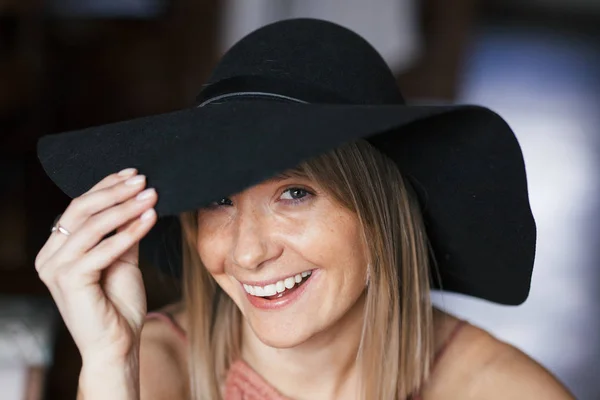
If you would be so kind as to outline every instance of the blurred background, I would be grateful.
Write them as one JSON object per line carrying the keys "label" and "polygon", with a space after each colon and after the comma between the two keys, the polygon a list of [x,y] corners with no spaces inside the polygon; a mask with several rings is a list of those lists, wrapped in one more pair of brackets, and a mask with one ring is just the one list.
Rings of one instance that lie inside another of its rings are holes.
{"label": "blurred background", "polygon": [[[336,21],[362,34],[382,53],[395,72],[403,92],[412,103],[475,103],[489,106],[504,116],[515,130],[525,155],[532,206],[539,228],[537,256],[530,298],[520,307],[504,307],[452,294],[433,293],[435,304],[493,332],[496,336],[517,346],[552,371],[580,399],[600,400],[600,271],[597,267],[600,251],[600,0],[374,0],[301,0],[0,0],[0,400],[43,399],[75,399],[80,357],[34,269],[33,260],[47,238],[53,219],[70,201],[44,176],[35,154],[35,142],[41,135],[189,107],[218,57],[241,36],[262,25],[282,18],[308,16]],[[151,310],[179,298],[178,284],[158,274],[152,266],[143,265]]]}

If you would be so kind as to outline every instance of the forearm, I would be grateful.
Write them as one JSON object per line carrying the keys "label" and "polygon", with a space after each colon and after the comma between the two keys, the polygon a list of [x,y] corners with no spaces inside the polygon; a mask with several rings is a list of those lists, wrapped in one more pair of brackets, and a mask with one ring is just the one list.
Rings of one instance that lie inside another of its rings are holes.
{"label": "forearm", "polygon": [[140,400],[139,360],[137,355],[131,357],[127,360],[115,363],[84,362],[79,377],[79,387],[77,397],[78,400]]}

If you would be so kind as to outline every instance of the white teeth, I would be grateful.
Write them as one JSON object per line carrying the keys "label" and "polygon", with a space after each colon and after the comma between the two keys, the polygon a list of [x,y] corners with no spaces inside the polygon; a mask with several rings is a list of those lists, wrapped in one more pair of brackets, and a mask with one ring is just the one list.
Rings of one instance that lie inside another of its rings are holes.
{"label": "white teeth", "polygon": [[275,284],[270,284],[264,287],[264,292],[265,296],[272,296],[276,294],[277,293]]}
{"label": "white teeth", "polygon": [[246,292],[254,295],[254,287],[250,285],[245,284],[243,285],[245,290],[246,290]]}
{"label": "white teeth", "polygon": [[276,284],[276,289],[277,293],[282,293],[286,289],[283,281],[278,281]]}
{"label": "white teeth", "polygon": [[295,281],[293,277],[289,277],[291,278],[286,278],[284,281],[285,286],[287,289],[291,289],[295,284]]}
{"label": "white teeth", "polygon": [[273,284],[270,284],[263,287],[259,286],[254,286],[246,284],[242,284],[246,292],[252,295],[260,297],[274,296],[275,295],[283,292],[287,289],[292,289],[296,284],[301,282],[303,278],[308,277],[312,273],[308,271],[303,272],[279,281]]}

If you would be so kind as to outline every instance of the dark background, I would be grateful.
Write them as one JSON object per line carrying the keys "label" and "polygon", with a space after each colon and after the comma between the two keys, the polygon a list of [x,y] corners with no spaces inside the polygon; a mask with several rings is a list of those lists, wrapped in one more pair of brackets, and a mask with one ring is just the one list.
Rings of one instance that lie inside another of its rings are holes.
{"label": "dark background", "polygon": [[[539,244],[531,296],[522,307],[502,307],[450,294],[434,294],[436,304],[492,331],[497,336],[518,346],[550,369],[581,399],[600,399],[600,384],[596,372],[600,367],[599,255],[600,131],[600,0],[424,0],[414,1],[419,50],[404,67],[395,71],[405,96],[411,101],[478,103],[494,108],[512,124],[522,145],[528,172],[532,206],[539,227]],[[46,239],[53,219],[70,201],[44,176],[35,154],[35,141],[42,135],[188,107],[222,51],[224,16],[232,2],[211,0],[81,1],[0,0],[0,400],[12,400],[5,385],[26,387],[28,399],[74,399],[81,361],[68,333],[53,310],[49,295],[33,268],[33,260]],[[150,310],[178,298],[178,284],[158,275],[152,266],[143,265]]]}

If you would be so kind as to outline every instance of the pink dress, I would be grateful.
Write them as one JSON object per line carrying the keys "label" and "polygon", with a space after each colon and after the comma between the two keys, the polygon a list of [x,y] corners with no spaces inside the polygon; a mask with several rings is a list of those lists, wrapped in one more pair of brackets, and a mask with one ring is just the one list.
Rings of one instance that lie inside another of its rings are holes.
{"label": "pink dress", "polygon": [[[225,400],[291,400],[279,392],[266,381],[253,369],[245,362],[240,359],[232,364],[228,372],[225,382],[224,396]],[[167,323],[176,333],[182,340],[187,341],[187,337],[186,333],[173,317],[170,313],[164,312],[154,312],[148,313],[147,318],[159,319]],[[467,323],[464,321],[459,321],[451,334],[436,355],[435,361],[437,361],[458,332]],[[422,398],[418,395],[414,395],[411,400],[419,400]]]}

